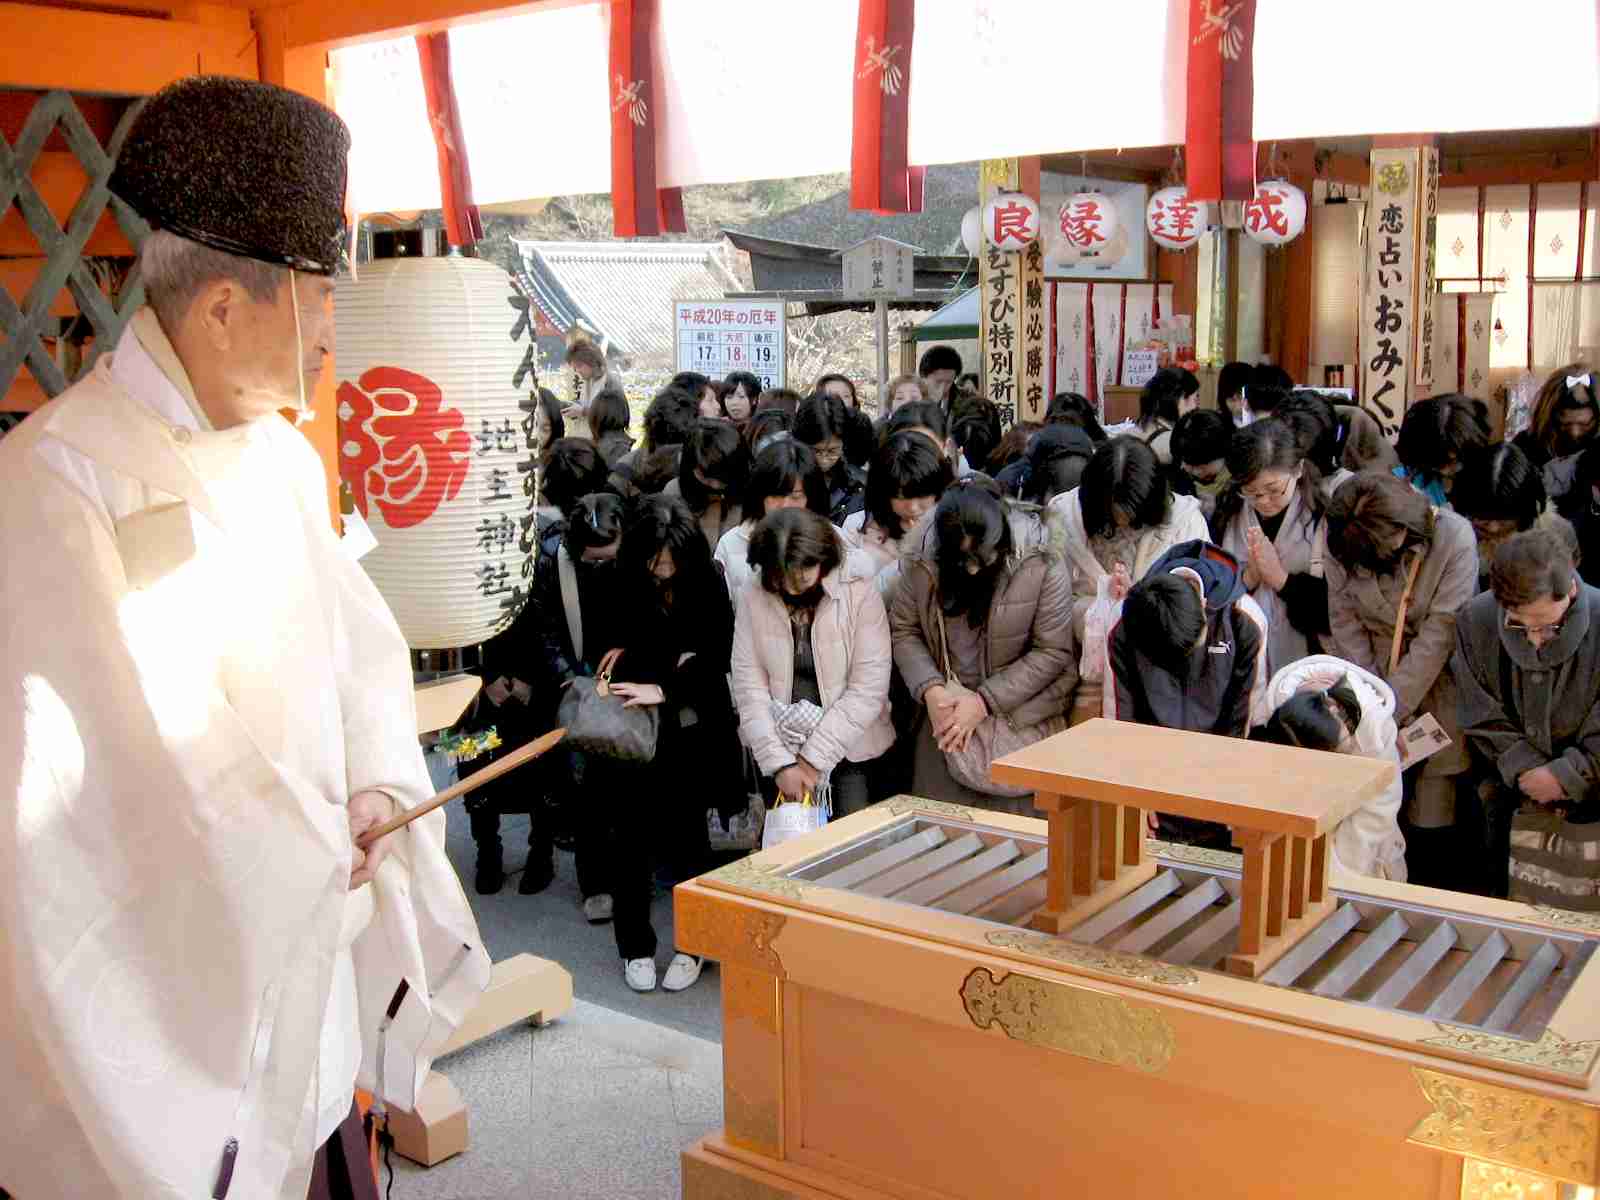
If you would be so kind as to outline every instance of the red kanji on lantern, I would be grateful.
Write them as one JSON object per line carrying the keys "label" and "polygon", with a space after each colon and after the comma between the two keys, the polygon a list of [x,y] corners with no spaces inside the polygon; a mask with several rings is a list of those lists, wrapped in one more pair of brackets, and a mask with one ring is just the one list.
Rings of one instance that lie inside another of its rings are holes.
{"label": "red kanji on lantern", "polygon": [[341,475],[350,486],[357,509],[366,517],[370,500],[376,503],[387,525],[397,529],[419,525],[433,515],[442,502],[456,498],[470,470],[472,439],[460,410],[443,408],[441,389],[429,378],[401,368],[382,366],[364,372],[357,383],[345,382],[338,389],[341,448]]}
{"label": "red kanji on lantern", "polygon": [[1289,225],[1287,216],[1283,209],[1284,197],[1282,193],[1264,187],[1258,189],[1252,199],[1243,205],[1243,218],[1246,226],[1251,233],[1265,232],[1284,237],[1289,236]]}
{"label": "red kanji on lantern", "polygon": [[1090,195],[1083,195],[1061,208],[1060,227],[1062,233],[1071,244],[1080,248],[1087,248],[1107,240],[1102,231],[1105,223],[1105,213],[1098,198]]}
{"label": "red kanji on lantern", "polygon": [[1019,247],[1026,246],[1032,239],[1030,228],[1031,211],[1027,206],[1012,201],[993,206],[993,224],[990,242],[997,247],[1003,246],[1007,241],[1014,241]]}
{"label": "red kanji on lantern", "polygon": [[1173,197],[1165,200],[1159,196],[1153,201],[1152,210],[1151,232],[1172,242],[1185,243],[1193,241],[1198,233],[1198,222],[1199,206],[1186,198]]}

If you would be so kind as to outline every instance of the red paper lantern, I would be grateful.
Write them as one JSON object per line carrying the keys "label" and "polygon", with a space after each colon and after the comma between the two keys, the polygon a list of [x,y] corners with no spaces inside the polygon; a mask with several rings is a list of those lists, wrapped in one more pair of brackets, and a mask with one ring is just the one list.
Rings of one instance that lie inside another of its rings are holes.
{"label": "red paper lantern", "polygon": [[1186,187],[1176,186],[1161,189],[1153,194],[1147,206],[1147,228],[1153,240],[1164,249],[1181,251],[1194,246],[1207,227],[1207,206],[1189,199]]}
{"label": "red paper lantern", "polygon": [[1060,208],[1059,215],[1060,229],[1065,241],[1086,256],[1096,256],[1103,253],[1122,226],[1111,197],[1096,191],[1081,191],[1071,196]]}
{"label": "red paper lantern", "polygon": [[1277,179],[1258,183],[1253,198],[1243,204],[1243,231],[1253,240],[1263,245],[1278,246],[1291,241],[1304,230],[1307,212],[1307,201],[1304,192],[1293,184]]}
{"label": "red paper lantern", "polygon": [[1002,192],[997,194],[983,207],[981,224],[984,243],[995,249],[1012,253],[1024,250],[1038,238],[1041,227],[1041,215],[1038,203],[1026,194],[1017,192]]}

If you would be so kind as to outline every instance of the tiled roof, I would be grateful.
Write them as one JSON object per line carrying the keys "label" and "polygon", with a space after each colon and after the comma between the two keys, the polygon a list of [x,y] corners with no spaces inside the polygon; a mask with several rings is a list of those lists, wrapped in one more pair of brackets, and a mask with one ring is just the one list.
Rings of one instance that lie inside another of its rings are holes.
{"label": "tiled roof", "polygon": [[807,205],[748,223],[739,231],[775,240],[838,248],[847,247],[869,236],[882,235],[919,247],[924,254],[964,254],[960,240],[961,221],[966,211],[978,203],[978,164],[933,165],[927,168],[923,212],[913,214],[883,215],[851,209],[847,190]]}
{"label": "tiled roof", "polygon": [[519,281],[554,324],[564,332],[579,318],[607,339],[608,349],[628,355],[673,349],[672,302],[676,300],[720,298],[742,286],[719,260],[719,243],[627,243],[533,242],[516,240],[525,271],[518,272]]}

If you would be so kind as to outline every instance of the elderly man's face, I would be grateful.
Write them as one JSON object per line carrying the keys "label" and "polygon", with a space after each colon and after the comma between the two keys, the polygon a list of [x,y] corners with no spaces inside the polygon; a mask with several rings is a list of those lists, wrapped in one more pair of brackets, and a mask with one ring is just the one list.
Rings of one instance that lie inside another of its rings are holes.
{"label": "elderly man's face", "polygon": [[[296,273],[292,277],[286,269],[273,299],[257,301],[240,285],[231,281],[225,289],[211,289],[195,306],[210,303],[213,315],[220,304],[225,310],[225,344],[220,349],[226,388],[222,411],[209,414],[219,427],[248,422],[281,409],[298,407],[302,384],[307,404],[311,405],[324,361],[335,349],[334,284],[332,278]],[[190,321],[199,315],[191,309]]]}

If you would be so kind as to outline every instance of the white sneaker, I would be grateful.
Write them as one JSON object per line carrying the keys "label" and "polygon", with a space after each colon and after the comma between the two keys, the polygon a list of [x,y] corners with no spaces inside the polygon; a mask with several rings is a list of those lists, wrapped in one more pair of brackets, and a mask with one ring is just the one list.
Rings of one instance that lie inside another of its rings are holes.
{"label": "white sneaker", "polygon": [[592,924],[598,924],[612,921],[614,908],[613,899],[610,894],[596,894],[585,899],[583,903],[584,914],[588,922]]}
{"label": "white sneaker", "polygon": [[670,992],[678,992],[686,989],[694,984],[700,976],[703,963],[702,959],[679,953],[674,955],[668,967],[662,982],[662,988]]}
{"label": "white sneaker", "polygon": [[625,980],[632,990],[643,993],[655,990],[657,985],[656,965],[652,958],[639,958],[626,961],[624,965]]}

